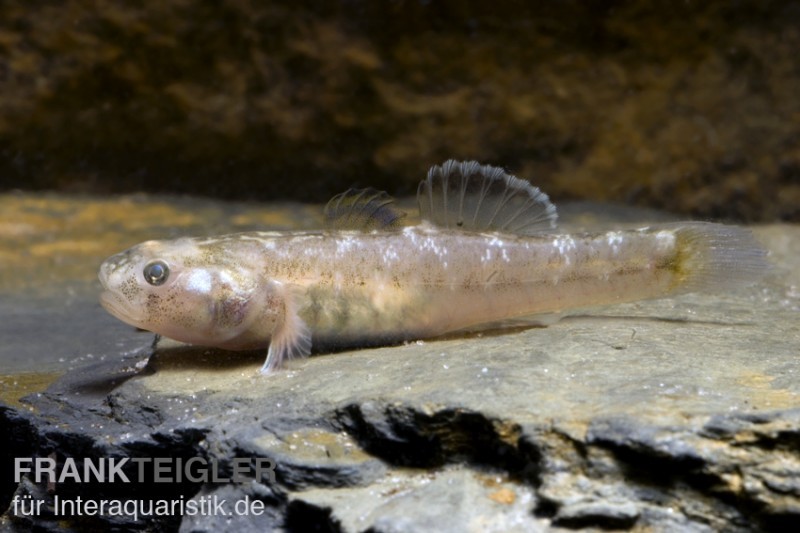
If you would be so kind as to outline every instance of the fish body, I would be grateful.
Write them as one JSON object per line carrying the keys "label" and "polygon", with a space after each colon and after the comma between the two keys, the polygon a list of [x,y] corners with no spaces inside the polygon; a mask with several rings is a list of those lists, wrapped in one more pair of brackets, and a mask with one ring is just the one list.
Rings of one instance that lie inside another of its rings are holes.
{"label": "fish body", "polygon": [[[399,217],[388,211],[386,197],[352,190],[330,209],[336,221],[348,218],[347,226],[316,232],[252,232],[209,238],[185,238],[172,241],[148,241],[108,259],[101,267],[100,278],[105,290],[100,300],[106,309],[124,321],[184,342],[230,349],[270,348],[262,372],[276,370],[286,358],[307,354],[313,348],[377,345],[435,336],[473,326],[521,317],[562,312],[575,308],[670,296],[692,291],[719,291],[756,280],[765,265],[763,252],[747,230],[733,226],[696,222],[593,234],[554,234],[555,210],[541,191],[496,169],[471,163],[449,162],[432,170],[419,195],[422,224],[398,228]],[[371,224],[373,229],[352,230]]]}

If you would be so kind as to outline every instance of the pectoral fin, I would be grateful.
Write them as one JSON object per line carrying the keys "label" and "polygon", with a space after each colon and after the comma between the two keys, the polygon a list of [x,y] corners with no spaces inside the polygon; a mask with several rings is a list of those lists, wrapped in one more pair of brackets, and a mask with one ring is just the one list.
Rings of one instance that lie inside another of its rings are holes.
{"label": "pectoral fin", "polygon": [[276,299],[283,302],[283,313],[278,318],[275,329],[273,331],[266,361],[260,370],[261,374],[268,374],[280,368],[285,360],[297,357],[304,357],[310,354],[312,339],[309,328],[298,314],[297,295],[292,288],[276,283],[275,295]]}

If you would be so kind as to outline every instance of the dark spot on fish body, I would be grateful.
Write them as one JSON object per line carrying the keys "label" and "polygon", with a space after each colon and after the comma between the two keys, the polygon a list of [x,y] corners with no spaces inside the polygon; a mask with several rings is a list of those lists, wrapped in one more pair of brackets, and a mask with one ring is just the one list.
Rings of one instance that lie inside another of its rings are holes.
{"label": "dark spot on fish body", "polygon": [[609,283],[614,287],[618,287],[615,298],[619,300],[619,294],[625,292],[625,288],[634,275],[638,274],[643,270],[635,265],[626,264],[622,264],[614,270],[609,278]]}
{"label": "dark spot on fish body", "polygon": [[132,300],[136,296],[141,293],[142,289],[134,278],[126,279],[120,286],[120,291],[128,300]]}
{"label": "dark spot on fish body", "polygon": [[185,329],[193,329],[197,326],[199,322],[197,318],[194,313],[178,312],[176,313],[170,313],[170,318],[169,322],[178,325]]}
{"label": "dark spot on fish body", "polygon": [[687,260],[690,256],[679,241],[675,247],[674,253],[659,259],[656,264],[655,268],[656,272],[663,272],[671,274],[671,282],[666,292],[673,292],[686,282],[690,275],[687,269]]}
{"label": "dark spot on fish body", "polygon": [[163,323],[165,318],[162,309],[162,305],[161,296],[154,294],[148,294],[145,304],[146,314],[147,319],[152,323],[156,324]]}
{"label": "dark spot on fish body", "polygon": [[476,289],[484,289],[484,283],[483,283],[473,275],[471,275],[466,277],[461,285],[461,289],[462,289],[468,292],[472,292]]}
{"label": "dark spot on fish body", "polygon": [[338,327],[342,329],[348,329],[347,327],[351,319],[351,304],[347,299],[343,298],[338,298],[336,304],[336,312],[335,316]]}
{"label": "dark spot on fish body", "polygon": [[196,267],[208,266],[202,261],[192,257],[187,257],[183,259],[183,264],[184,268],[188,269]]}
{"label": "dark spot on fish body", "polygon": [[159,309],[161,301],[161,296],[154,294],[148,294],[146,302],[146,309],[150,312],[156,311]]}
{"label": "dark spot on fish body", "polygon": [[[356,310],[360,302],[355,301],[359,297],[349,293],[334,294],[330,291],[317,287],[306,292],[306,302],[299,314],[311,329],[322,332],[326,331],[335,335],[339,335],[354,328],[352,321],[358,321]],[[360,324],[355,324],[356,330]]]}
{"label": "dark spot on fish body", "polygon": [[217,326],[223,328],[235,327],[242,323],[246,314],[247,300],[241,298],[236,296],[230,291],[224,291],[222,298],[214,303],[214,315]]}
{"label": "dark spot on fish body", "polygon": [[219,254],[217,250],[207,246],[202,248],[201,247],[200,262],[203,266],[213,265],[219,261]]}
{"label": "dark spot on fish body", "polygon": [[308,326],[310,326],[313,331],[319,323],[322,310],[319,300],[312,291],[308,291],[307,296],[306,305],[301,309],[300,314]]}

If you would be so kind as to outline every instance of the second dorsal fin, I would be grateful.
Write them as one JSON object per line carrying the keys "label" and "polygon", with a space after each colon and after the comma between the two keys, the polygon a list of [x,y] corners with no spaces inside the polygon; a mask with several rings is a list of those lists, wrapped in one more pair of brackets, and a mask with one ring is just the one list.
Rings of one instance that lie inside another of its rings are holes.
{"label": "second dorsal fin", "polygon": [[351,189],[332,197],[323,210],[327,227],[336,230],[351,230],[368,231],[394,228],[399,226],[399,220],[406,214],[391,207],[394,199],[385,192],[370,188],[364,189]]}
{"label": "second dorsal fin", "polygon": [[507,174],[503,169],[487,165],[481,165],[475,161],[461,162],[449,160],[440,166],[434,166],[429,170],[427,178],[420,183],[417,195],[421,218],[441,227],[464,229],[470,231],[497,231],[527,235],[555,229],[557,217],[556,209],[546,194],[526,181]]}

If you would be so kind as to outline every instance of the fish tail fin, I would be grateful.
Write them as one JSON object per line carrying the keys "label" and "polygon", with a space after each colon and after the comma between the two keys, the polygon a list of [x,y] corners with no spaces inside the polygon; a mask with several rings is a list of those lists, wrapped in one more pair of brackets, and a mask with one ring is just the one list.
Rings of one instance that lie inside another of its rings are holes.
{"label": "fish tail fin", "polygon": [[676,269],[680,282],[675,292],[721,292],[747,286],[759,280],[770,268],[765,249],[760,245],[750,230],[742,227],[703,222],[682,223],[675,226],[678,254]]}

